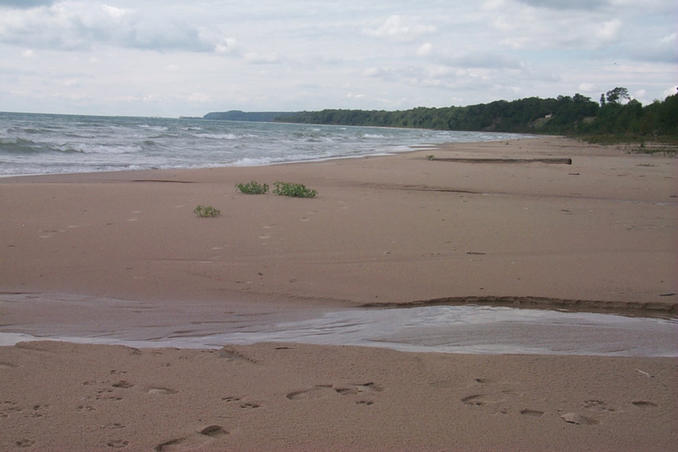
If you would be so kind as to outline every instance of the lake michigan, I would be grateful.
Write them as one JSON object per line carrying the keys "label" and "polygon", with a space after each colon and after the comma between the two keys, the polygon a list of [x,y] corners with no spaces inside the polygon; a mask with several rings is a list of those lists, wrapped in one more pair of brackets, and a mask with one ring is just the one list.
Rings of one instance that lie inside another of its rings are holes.
{"label": "lake michigan", "polygon": [[225,121],[194,119],[89,116],[17,113],[0,112],[0,176],[71,173],[172,168],[194,168],[228,166],[251,166],[389,154],[411,150],[413,146],[434,145],[449,142],[497,141],[518,138],[519,134],[347,126]]}

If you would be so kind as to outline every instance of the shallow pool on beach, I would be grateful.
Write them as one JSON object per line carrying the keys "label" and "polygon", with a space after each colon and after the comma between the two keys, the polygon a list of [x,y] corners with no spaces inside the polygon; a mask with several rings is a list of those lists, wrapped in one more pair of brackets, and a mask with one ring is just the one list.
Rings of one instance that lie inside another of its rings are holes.
{"label": "shallow pool on beach", "polygon": [[327,310],[304,308],[277,310],[274,305],[258,305],[255,309],[214,312],[213,306],[193,305],[184,311],[167,309],[146,303],[124,300],[78,298],[44,299],[21,296],[3,296],[1,301],[5,307],[33,305],[38,309],[48,305],[52,313],[73,308],[70,312],[82,313],[82,319],[49,315],[26,322],[9,322],[0,326],[0,345],[12,345],[20,341],[49,339],[83,343],[126,345],[136,347],[215,348],[228,344],[248,344],[260,342],[291,342],[327,345],[347,345],[381,347],[404,351],[485,354],[536,354],[671,357],[678,356],[678,318],[629,317],[620,315],[471,305]]}

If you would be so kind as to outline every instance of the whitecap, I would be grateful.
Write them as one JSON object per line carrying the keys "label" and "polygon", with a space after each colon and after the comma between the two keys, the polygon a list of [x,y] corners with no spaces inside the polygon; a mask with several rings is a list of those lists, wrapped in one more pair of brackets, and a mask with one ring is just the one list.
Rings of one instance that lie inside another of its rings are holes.
{"label": "whitecap", "polygon": [[200,138],[217,139],[231,140],[235,140],[239,138],[238,136],[232,133],[217,134],[213,133],[200,133],[202,134],[197,134],[193,136]]}

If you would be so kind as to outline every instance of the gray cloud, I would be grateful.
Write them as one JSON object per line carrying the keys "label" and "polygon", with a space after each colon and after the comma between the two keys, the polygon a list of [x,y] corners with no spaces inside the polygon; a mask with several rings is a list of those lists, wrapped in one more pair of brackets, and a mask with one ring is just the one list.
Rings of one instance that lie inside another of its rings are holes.
{"label": "gray cloud", "polygon": [[502,54],[482,53],[478,52],[457,57],[445,58],[441,59],[442,63],[455,67],[486,68],[492,69],[495,68],[504,68],[519,69],[522,63],[518,60]]}
{"label": "gray cloud", "polygon": [[[349,0],[339,3],[289,0],[283,4],[272,0],[250,3],[209,0],[53,0],[0,0],[0,97],[6,100],[4,109],[83,112],[200,114],[206,108],[218,109],[227,104],[242,109],[319,109],[339,105],[346,108],[408,108],[415,105],[464,104],[519,97],[571,94],[590,84],[596,91],[624,85],[634,92],[647,91],[644,99],[661,98],[663,90],[675,84],[678,40],[675,36],[676,11],[675,0],[543,0],[490,0],[479,4],[436,0],[376,2]],[[68,99],[84,95],[90,100],[78,104]],[[61,102],[44,103],[58,95]]]}
{"label": "gray cloud", "polygon": [[79,50],[88,49],[97,44],[113,45],[122,47],[162,51],[179,50],[207,52],[226,48],[226,38],[214,35],[208,36],[199,29],[190,25],[176,21],[155,21],[153,17],[137,15],[134,11],[93,3],[74,3],[68,5],[37,10],[19,11],[9,11],[0,18],[0,42],[30,47],[64,50]]}
{"label": "gray cloud", "polygon": [[5,7],[23,9],[28,9],[41,6],[45,6],[53,4],[56,0],[0,0],[0,8]]}
{"label": "gray cloud", "polygon": [[653,43],[647,43],[642,48],[638,47],[633,48],[630,54],[635,58],[643,61],[674,64],[678,59],[678,38],[676,33],[673,34]]}
{"label": "gray cloud", "polygon": [[517,0],[520,2],[534,7],[554,9],[576,9],[589,10],[601,8],[609,5],[609,0]]}

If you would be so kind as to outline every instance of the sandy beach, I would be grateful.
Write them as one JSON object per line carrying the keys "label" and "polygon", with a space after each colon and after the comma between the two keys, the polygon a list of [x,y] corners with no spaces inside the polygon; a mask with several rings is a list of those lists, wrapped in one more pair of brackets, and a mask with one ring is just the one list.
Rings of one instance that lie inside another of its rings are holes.
{"label": "sandy beach", "polygon": [[[141,301],[153,321],[168,321],[180,314],[199,321],[273,309],[282,317],[347,307],[470,303],[670,316],[678,313],[678,183],[678,160],[660,155],[641,155],[555,136],[503,142],[453,144],[398,155],[272,166],[40,176],[0,179],[0,321],[3,332],[70,330],[99,323],[130,325],[139,312],[99,305],[97,299]],[[42,341],[0,348],[0,450],[25,450],[672,450],[678,440],[678,371],[676,360],[669,358],[405,353],[375,348],[289,344],[230,345],[220,350],[152,349]],[[234,185],[252,180],[301,182],[319,191],[316,199],[300,199],[239,194]],[[192,211],[197,204],[212,205],[223,212],[218,218],[197,218]],[[49,303],[65,296],[80,296],[78,303]]]}

